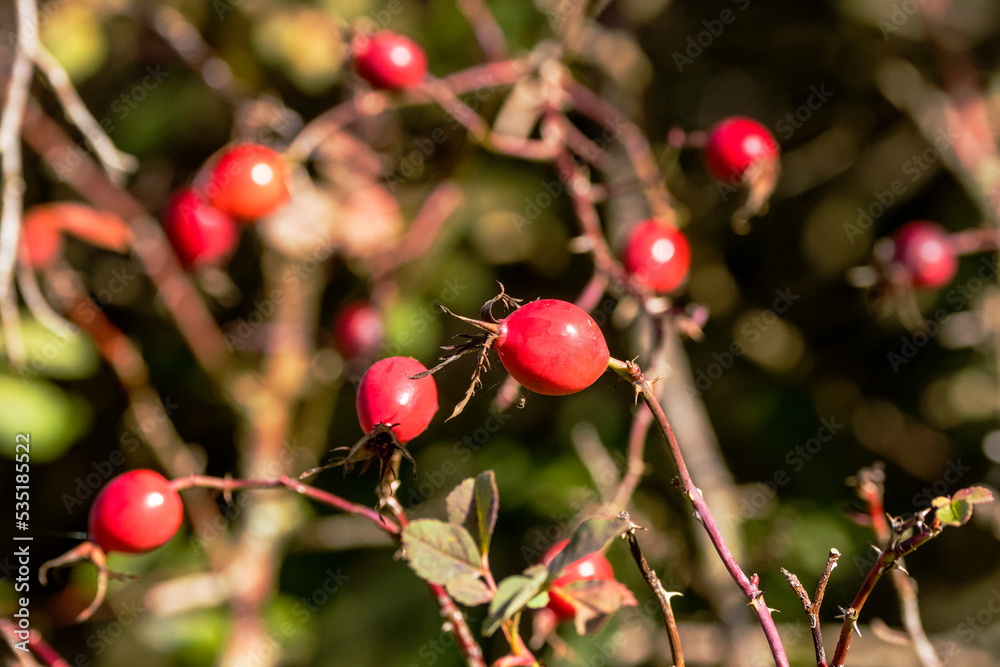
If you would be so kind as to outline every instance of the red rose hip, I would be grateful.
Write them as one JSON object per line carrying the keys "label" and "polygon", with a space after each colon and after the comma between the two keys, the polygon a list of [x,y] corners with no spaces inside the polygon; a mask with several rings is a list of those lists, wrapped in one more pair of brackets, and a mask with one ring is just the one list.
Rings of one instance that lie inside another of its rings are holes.
{"label": "red rose hip", "polygon": [[90,539],[106,552],[142,553],[159,547],[174,536],[182,522],[183,508],[180,497],[165,478],[155,471],[144,469],[137,469],[117,476],[101,489],[90,511],[88,526]]}
{"label": "red rose hip", "polygon": [[709,171],[717,180],[733,183],[739,183],[751,168],[767,160],[775,159],[779,152],[778,145],[773,136],[765,127],[753,119],[737,116],[724,119],[708,130],[704,153],[704,160]]}
{"label": "red rose hip", "polygon": [[424,431],[438,409],[438,401],[436,384],[432,376],[427,376],[415,381],[409,377],[427,371],[426,367],[417,360],[407,357],[390,357],[374,363],[364,374],[358,387],[356,405],[360,424],[365,433],[370,433],[377,424],[395,425],[393,431],[400,443],[406,443]]}
{"label": "red rose hip", "polygon": [[378,350],[383,338],[384,332],[382,317],[379,311],[368,301],[361,300],[352,302],[343,307],[336,316],[333,323],[333,334],[334,344],[338,351],[346,358],[371,357]]}
{"label": "red rose hip", "polygon": [[[556,616],[558,622],[571,620],[575,617],[576,609],[574,605],[562,592],[565,587],[577,581],[594,580],[615,580],[614,572],[610,563],[601,551],[596,551],[576,561],[565,568],[562,574],[550,584],[548,607]],[[549,549],[543,557],[542,562],[547,565],[562,551],[569,542],[569,538],[558,542]]]}
{"label": "red rose hip", "polygon": [[682,285],[687,276],[690,263],[690,248],[685,236],[675,227],[653,219],[649,219],[636,225],[629,234],[623,255],[623,264],[628,274],[638,283],[656,292],[669,293]]}
{"label": "red rose hip", "polygon": [[927,288],[937,288],[948,284],[955,276],[958,263],[955,250],[946,231],[941,226],[929,221],[920,220],[910,222],[902,226],[893,236],[895,245],[894,260],[907,272],[914,287]]}
{"label": "red rose hip", "polygon": [[574,393],[591,385],[606,370],[610,355],[604,336],[597,324],[587,312],[572,303],[551,299],[529,302],[498,322],[499,332],[494,345],[505,368],[517,382],[534,392],[545,395],[564,395]]}
{"label": "red rose hip", "polygon": [[424,79],[427,67],[426,57],[423,50],[416,42],[401,34],[385,30],[370,36],[359,36],[355,41],[355,66],[359,75],[375,88],[397,91],[417,85]]}
{"label": "red rose hip", "polygon": [[239,234],[237,225],[231,217],[208,204],[201,196],[191,188],[182,188],[174,194],[166,208],[164,222],[164,229],[182,263],[188,268],[202,266],[220,265],[229,259],[238,244]]}
{"label": "red rose hip", "polygon": [[222,154],[212,168],[204,187],[204,194],[211,205],[223,212],[239,219],[252,219],[268,215],[290,199],[289,180],[290,176],[288,165],[281,155],[269,147],[253,143],[246,143],[234,146]]}

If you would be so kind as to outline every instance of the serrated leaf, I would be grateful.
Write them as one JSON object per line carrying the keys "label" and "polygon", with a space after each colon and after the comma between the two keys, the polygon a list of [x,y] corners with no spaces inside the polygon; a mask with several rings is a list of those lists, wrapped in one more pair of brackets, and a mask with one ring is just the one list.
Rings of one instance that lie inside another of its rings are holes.
{"label": "serrated leaf", "polygon": [[503,580],[498,584],[496,593],[490,605],[488,615],[484,622],[483,631],[483,636],[490,636],[500,627],[501,623],[523,609],[538,593],[546,580],[546,569],[542,566],[534,566],[529,568],[521,575],[513,575]]}
{"label": "serrated leaf", "polygon": [[436,584],[447,585],[449,581],[461,577],[478,577],[481,573],[481,558],[477,547],[471,535],[463,527],[433,519],[420,519],[410,523],[403,529],[402,540],[411,568],[422,578]]}
{"label": "serrated leaf", "polygon": [[973,486],[958,491],[952,496],[953,500],[964,500],[974,505],[993,501],[994,497],[992,491],[986,487],[978,486]]}
{"label": "serrated leaf", "polygon": [[452,523],[464,526],[477,542],[483,556],[488,553],[491,538],[498,514],[498,493],[494,471],[486,471],[474,478],[466,479],[447,496],[447,507],[449,519]]}
{"label": "serrated leaf", "polygon": [[[972,515],[973,509],[973,504],[964,499],[950,500],[944,499],[946,503],[936,504],[937,509],[935,515],[942,524],[954,526],[960,526],[967,522]],[[943,499],[936,498],[935,501]]]}
{"label": "serrated leaf", "polygon": [[493,595],[483,581],[476,575],[460,575],[449,580],[445,586],[446,590],[453,599],[466,606],[475,606],[486,603],[492,599]]}
{"label": "serrated leaf", "polygon": [[637,601],[631,592],[625,585],[613,580],[582,580],[561,588],[560,593],[577,608],[574,621],[578,633],[582,635],[594,634],[601,629],[611,615],[624,606],[637,606]]}
{"label": "serrated leaf", "polygon": [[623,519],[615,517],[611,519],[597,517],[585,520],[573,534],[569,542],[552,560],[548,566],[548,581],[554,580],[564,568],[594,552],[601,551],[612,540],[621,536],[628,528],[628,522]]}

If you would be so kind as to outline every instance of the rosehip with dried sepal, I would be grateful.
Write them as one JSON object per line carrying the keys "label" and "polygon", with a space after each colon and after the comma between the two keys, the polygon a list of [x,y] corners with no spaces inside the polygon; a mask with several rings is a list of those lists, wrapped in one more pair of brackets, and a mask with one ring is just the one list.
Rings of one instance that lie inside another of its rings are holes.
{"label": "rosehip with dried sepal", "polygon": [[555,299],[544,299],[525,304],[497,323],[498,335],[493,344],[505,368],[515,380],[530,390],[543,395],[565,395],[578,392],[594,383],[606,370],[610,355],[603,333],[590,315],[575,304]]}
{"label": "rosehip with dried sepal", "polygon": [[399,441],[404,444],[419,435],[426,429],[438,408],[437,388],[433,377],[427,376],[415,380],[410,377],[426,372],[427,368],[415,359],[407,357],[390,357],[374,363],[362,377],[357,390],[356,406],[360,424],[365,433],[370,433],[380,424],[391,426],[392,432]]}
{"label": "rosehip with dried sepal", "polygon": [[734,184],[741,182],[751,170],[767,161],[776,159],[780,151],[774,136],[762,125],[751,118],[736,116],[725,118],[708,130],[704,151],[704,160],[709,171],[717,180]]}
{"label": "rosehip with dried sepal", "polygon": [[920,288],[939,288],[949,283],[954,277],[957,271],[958,262],[955,249],[946,230],[936,223],[924,220],[908,222],[893,234],[894,248],[893,261],[905,271],[912,286]]}
{"label": "rosehip with dried sepal", "polygon": [[210,204],[219,210],[238,219],[249,220],[269,215],[290,199],[290,171],[287,163],[281,154],[266,146],[254,143],[245,143],[234,146],[223,153],[213,165],[205,183],[199,188]]}
{"label": "rosehip with dried sepal", "polygon": [[239,240],[239,232],[237,224],[230,216],[210,205],[192,188],[186,187],[177,191],[168,203],[164,216],[164,229],[182,264],[188,268],[204,266],[217,266],[227,261],[235,250]]}
{"label": "rosehip with dried sepal", "polygon": [[153,470],[137,469],[117,476],[101,489],[90,511],[88,523],[89,538],[105,552],[143,553],[161,546],[174,536],[181,524],[183,516],[183,506],[180,496],[163,476]]}
{"label": "rosehip with dried sepal", "polygon": [[638,284],[659,293],[669,293],[681,286],[687,277],[690,264],[690,247],[684,234],[674,226],[654,219],[649,219],[634,226],[627,239],[622,258],[624,268],[631,278]]}
{"label": "rosehip with dried sepal", "polygon": [[426,74],[427,68],[426,54],[418,44],[408,37],[392,31],[384,30],[370,36],[360,35],[355,40],[355,67],[359,75],[375,88],[396,91],[415,86],[422,82]]}
{"label": "rosehip with dried sepal", "polygon": [[[520,301],[505,294],[501,284],[501,293],[483,304],[478,320],[457,315],[442,306],[446,313],[485,332],[468,338],[466,343],[445,348],[449,352],[438,365],[417,377],[427,377],[466,354],[477,353],[478,361],[465,396],[455,407],[448,420],[460,414],[481,384],[480,374],[489,367],[488,352],[495,349],[511,377],[526,388],[536,393],[555,396],[571,394],[587,388],[601,376],[610,363],[610,353],[604,336],[596,322],[585,310],[569,302],[553,299],[538,300],[519,307]],[[497,320],[491,310],[498,302],[508,309],[515,309],[507,317]]]}

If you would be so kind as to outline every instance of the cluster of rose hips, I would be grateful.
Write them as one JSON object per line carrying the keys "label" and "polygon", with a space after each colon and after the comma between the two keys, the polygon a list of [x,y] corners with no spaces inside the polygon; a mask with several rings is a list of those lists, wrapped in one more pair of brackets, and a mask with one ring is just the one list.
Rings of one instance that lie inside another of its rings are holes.
{"label": "cluster of rose hips", "polygon": [[[291,167],[281,154],[264,145],[243,142],[223,150],[190,185],[175,191],[165,210],[163,227],[182,264],[189,269],[220,265],[228,261],[239,242],[239,226],[273,214],[291,198]],[[545,298],[519,307],[513,299],[504,303],[515,308],[504,319],[494,319],[487,304],[482,321],[468,320],[486,332],[480,354],[495,350],[506,370],[519,384],[541,395],[567,395],[592,385],[608,367],[611,355],[601,329],[588,313],[572,303]],[[383,468],[397,451],[409,457],[405,445],[425,430],[438,409],[437,387],[429,369],[413,358],[389,357],[371,365],[360,380],[356,400],[357,415],[365,437],[338,462],[347,465],[379,458]],[[156,472],[140,468],[115,477],[99,492],[88,517],[90,555],[103,568],[104,552],[144,553],[162,546],[174,536],[182,523],[183,505],[175,485]],[[673,225],[654,218],[637,223],[629,232],[620,260],[630,281],[640,289],[669,295],[685,284],[692,256],[686,236]],[[708,131],[703,155],[709,172],[722,182],[739,183],[759,164],[777,159],[778,146],[769,132],[753,120],[738,117],[724,120]],[[407,37],[387,31],[357,38],[354,44],[356,73],[375,89],[399,91],[419,85],[427,75],[425,52]],[[366,301],[356,301],[341,310],[333,324],[334,343],[346,358],[372,358],[382,340],[382,323],[377,307]],[[62,233],[75,228],[48,208],[26,217],[21,257],[33,267],[47,266],[59,253]],[[565,588],[576,581],[613,580],[615,575],[603,554],[596,552],[570,565],[550,586],[547,610],[558,623],[575,617],[576,609]],[[556,544],[542,559],[546,564],[565,546],[566,541]],[[913,279],[932,283],[935,277],[921,273]],[[122,239],[112,239],[107,245],[123,245]],[[69,561],[64,556],[51,564],[60,565]]]}

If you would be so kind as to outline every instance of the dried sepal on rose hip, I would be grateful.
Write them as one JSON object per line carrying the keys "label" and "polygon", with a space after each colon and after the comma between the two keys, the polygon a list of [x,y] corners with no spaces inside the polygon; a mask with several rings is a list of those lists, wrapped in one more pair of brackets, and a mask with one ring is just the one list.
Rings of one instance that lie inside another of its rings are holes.
{"label": "dried sepal on rose hip", "polygon": [[708,130],[703,153],[706,168],[716,180],[720,191],[732,192],[743,191],[746,199],[732,216],[733,229],[739,233],[747,233],[749,229],[749,219],[765,211],[770,197],[773,193],[780,175],[780,150],[774,136],[761,124],[749,117],[733,116],[722,119]]}
{"label": "dried sepal on rose hip", "polygon": [[[501,293],[482,306],[479,320],[459,316],[442,306],[445,312],[479,329],[485,333],[467,337],[469,342],[444,348],[448,353],[440,364],[418,376],[424,378],[466,354],[477,353],[478,361],[467,393],[455,408],[449,419],[459,415],[482,382],[479,375],[490,368],[488,353],[495,349],[508,373],[519,383],[535,393],[557,396],[572,394],[587,388],[597,380],[607,368],[611,356],[603,333],[590,315],[574,304],[556,299],[542,299],[519,306],[520,301],[505,294],[501,284]],[[513,311],[507,317],[497,320],[491,312],[496,302]]]}
{"label": "dried sepal on rose hip", "polygon": [[88,607],[78,615],[77,620],[82,621],[90,617],[101,604],[106,592],[108,578],[123,578],[123,575],[109,571],[106,566],[107,552],[145,553],[160,547],[175,535],[183,520],[183,505],[179,494],[170,482],[157,472],[145,469],[136,469],[114,477],[99,492],[91,508],[88,518],[88,540],[55,559],[43,564],[39,570],[39,577],[43,584],[47,583],[47,570],[85,560],[91,561],[98,567],[98,589],[94,599]]}
{"label": "dried sepal on rose hip", "polygon": [[373,460],[378,460],[380,469],[377,491],[381,497],[382,490],[394,474],[390,462],[397,452],[412,464],[416,475],[415,462],[405,444],[425,431],[439,407],[436,383],[432,377],[422,375],[428,369],[414,358],[396,356],[383,359],[372,365],[362,377],[357,390],[356,409],[360,425],[365,434],[353,447],[338,447],[333,452],[347,452],[325,465],[311,469],[300,475],[300,480],[332,467],[343,466],[345,475],[358,463],[362,464],[361,474],[365,472]]}

